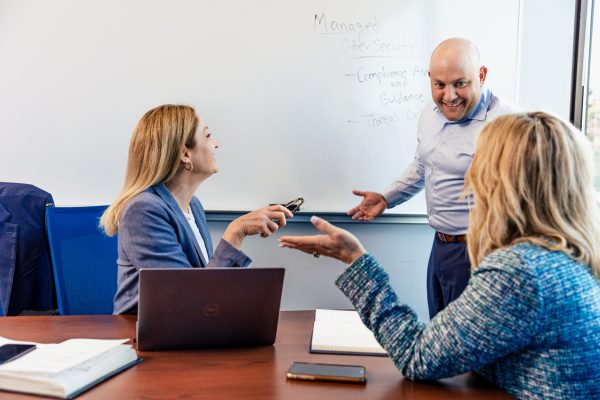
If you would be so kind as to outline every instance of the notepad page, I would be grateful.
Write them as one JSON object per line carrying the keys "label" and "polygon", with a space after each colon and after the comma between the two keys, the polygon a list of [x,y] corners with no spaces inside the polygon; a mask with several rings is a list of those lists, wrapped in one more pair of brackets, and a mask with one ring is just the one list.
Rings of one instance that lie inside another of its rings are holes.
{"label": "notepad page", "polygon": [[110,340],[90,339],[71,339],[58,344],[51,344],[38,346],[38,348],[18,359],[6,364],[0,366],[0,372],[14,372],[48,374],[55,374],[85,362],[90,359],[98,356],[120,345],[129,339]]}
{"label": "notepad page", "polygon": [[318,321],[324,320],[329,321],[339,321],[355,323],[359,323],[362,325],[364,325],[361,320],[360,317],[356,311],[346,310],[317,309],[315,312],[315,320]]}
{"label": "notepad page", "polygon": [[373,334],[362,322],[357,312],[353,311],[348,311],[326,310],[320,309],[316,310],[312,341],[312,350],[329,351],[374,353],[385,354],[385,351],[376,340]]}
{"label": "notepad page", "polygon": [[40,344],[35,342],[27,341],[19,341],[10,339],[3,337],[0,336],[0,346],[7,344],[34,344],[38,346],[44,346],[44,344]]}
{"label": "notepad page", "polygon": [[100,380],[117,368],[137,360],[137,354],[130,345],[118,345],[105,353],[75,367],[64,371],[59,374],[59,378],[63,385],[66,393],[71,393],[77,391],[83,386],[82,383],[88,383]]}

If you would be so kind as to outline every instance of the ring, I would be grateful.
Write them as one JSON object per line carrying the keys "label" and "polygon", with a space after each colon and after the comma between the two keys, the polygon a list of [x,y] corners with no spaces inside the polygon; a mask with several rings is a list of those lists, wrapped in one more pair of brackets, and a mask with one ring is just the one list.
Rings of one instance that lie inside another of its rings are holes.
{"label": "ring", "polygon": [[312,253],[315,258],[319,258],[320,256],[320,254],[319,253],[315,251],[315,252]]}

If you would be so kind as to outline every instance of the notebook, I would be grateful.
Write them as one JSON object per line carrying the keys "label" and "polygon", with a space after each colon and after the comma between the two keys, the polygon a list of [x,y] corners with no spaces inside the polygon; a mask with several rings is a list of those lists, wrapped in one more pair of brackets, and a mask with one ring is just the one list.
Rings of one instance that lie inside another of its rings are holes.
{"label": "notebook", "polygon": [[[34,349],[17,358],[4,363],[0,367],[0,390],[19,392],[70,399],[126,369],[140,362],[136,352],[130,344],[124,344],[128,339],[116,340],[86,339],[71,339],[58,343],[49,344],[25,342],[29,344],[35,344]],[[25,343],[0,337],[0,346],[10,346],[16,343],[21,344]],[[4,398],[5,394],[0,394]]]}
{"label": "notebook", "polygon": [[379,344],[372,333],[362,322],[356,311],[345,311],[317,309],[315,313],[315,318],[309,351],[313,353],[363,355],[387,356],[386,352]]}
{"label": "notebook", "polygon": [[284,274],[284,268],[219,268],[215,269],[195,268],[173,269],[173,268],[140,269],[137,332],[137,345],[139,350],[157,350],[270,345],[275,342]]}

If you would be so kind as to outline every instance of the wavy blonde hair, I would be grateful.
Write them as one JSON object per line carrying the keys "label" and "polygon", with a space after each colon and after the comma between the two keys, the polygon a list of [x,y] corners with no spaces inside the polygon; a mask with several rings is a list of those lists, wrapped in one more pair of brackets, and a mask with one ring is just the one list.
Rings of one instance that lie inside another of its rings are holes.
{"label": "wavy blonde hair", "polygon": [[184,146],[191,149],[195,146],[194,136],[198,123],[198,116],[191,106],[166,104],[152,109],[145,113],[135,127],[131,140],[129,148],[125,182],[122,191],[114,202],[109,206],[100,219],[100,225],[107,234],[111,236],[118,232],[118,226],[121,214],[124,208],[131,199],[148,188],[154,185],[167,182],[173,178],[180,167],[180,157]]}
{"label": "wavy blonde hair", "polygon": [[542,112],[532,112],[498,117],[484,127],[479,137],[472,163],[465,177],[465,190],[473,194],[474,203],[470,215],[467,243],[471,263],[475,269],[485,256],[497,249],[521,242],[530,242],[552,250],[563,252],[576,261],[589,265],[593,274],[600,279],[600,226],[593,182],[594,171],[590,148],[582,134],[569,124],[558,118]]}

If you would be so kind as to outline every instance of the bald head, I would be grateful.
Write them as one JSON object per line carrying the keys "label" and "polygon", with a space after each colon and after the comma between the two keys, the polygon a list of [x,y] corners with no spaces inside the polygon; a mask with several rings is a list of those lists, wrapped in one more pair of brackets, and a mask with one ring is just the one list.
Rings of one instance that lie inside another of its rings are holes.
{"label": "bald head", "polygon": [[468,40],[463,38],[452,38],[442,41],[434,50],[431,57],[429,74],[431,82],[432,97],[438,108],[449,121],[458,121],[464,119],[474,110],[481,96],[481,88],[484,84],[487,68],[481,65],[479,52],[476,46]]}
{"label": "bald head", "polygon": [[435,48],[432,54],[430,62],[430,69],[439,64],[453,64],[460,63],[468,67],[477,71],[481,65],[479,52],[475,44],[468,40],[463,38],[451,38],[443,41]]}

